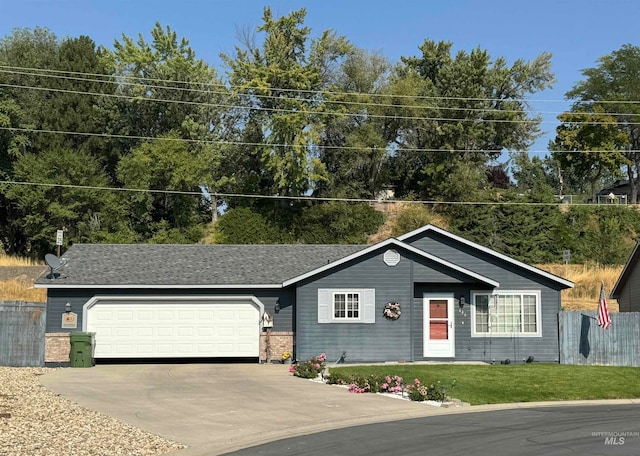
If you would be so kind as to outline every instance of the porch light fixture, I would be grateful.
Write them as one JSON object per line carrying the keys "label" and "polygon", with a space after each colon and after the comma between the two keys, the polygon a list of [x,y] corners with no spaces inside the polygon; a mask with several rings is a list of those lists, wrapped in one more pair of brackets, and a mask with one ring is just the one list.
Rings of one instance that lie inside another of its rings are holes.
{"label": "porch light fixture", "polygon": [[466,302],[466,300],[464,296],[460,296],[459,301],[459,308],[462,310]]}
{"label": "porch light fixture", "polygon": [[277,300],[275,305],[274,310],[275,313],[279,313],[281,309],[279,300]]}
{"label": "porch light fixture", "polygon": [[70,313],[71,311],[71,305],[68,301],[65,305],[65,311],[66,313]]}

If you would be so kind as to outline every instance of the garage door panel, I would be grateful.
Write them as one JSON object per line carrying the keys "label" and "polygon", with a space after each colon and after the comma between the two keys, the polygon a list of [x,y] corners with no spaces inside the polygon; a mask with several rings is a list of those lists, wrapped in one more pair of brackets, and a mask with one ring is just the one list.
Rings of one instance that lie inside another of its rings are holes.
{"label": "garage door panel", "polygon": [[115,328],[115,336],[119,338],[122,337],[132,337],[133,335],[133,328],[129,327],[118,327],[120,328]]}
{"label": "garage door panel", "polygon": [[139,310],[141,311],[138,311],[138,320],[143,320],[141,321],[148,320],[153,320],[154,316],[154,313],[151,311],[144,310],[146,311]]}
{"label": "garage door panel", "polygon": [[214,328],[212,327],[202,327],[198,328],[198,336],[203,337],[210,337],[214,335]]}
{"label": "garage door panel", "polygon": [[95,358],[122,357],[252,357],[258,357],[260,328],[259,321],[259,310],[250,302],[217,302],[178,300],[165,302],[137,300],[128,301],[111,299],[95,303],[87,312],[87,331],[96,333]]}
{"label": "garage door panel", "polygon": [[191,327],[179,327],[177,332],[180,337],[184,337],[193,336],[193,328]]}

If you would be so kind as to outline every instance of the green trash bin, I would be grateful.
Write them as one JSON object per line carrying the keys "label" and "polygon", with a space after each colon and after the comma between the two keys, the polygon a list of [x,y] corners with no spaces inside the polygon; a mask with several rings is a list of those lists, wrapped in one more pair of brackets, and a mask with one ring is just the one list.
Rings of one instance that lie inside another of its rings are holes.
{"label": "green trash bin", "polygon": [[81,332],[70,333],[70,367],[92,367],[94,363],[93,353],[95,333]]}

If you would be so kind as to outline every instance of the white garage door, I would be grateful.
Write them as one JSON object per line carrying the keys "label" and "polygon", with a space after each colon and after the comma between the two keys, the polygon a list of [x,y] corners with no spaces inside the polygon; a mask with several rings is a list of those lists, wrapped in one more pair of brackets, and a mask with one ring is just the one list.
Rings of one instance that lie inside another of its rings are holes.
{"label": "white garage door", "polygon": [[163,301],[117,300],[104,299],[97,301],[86,310],[86,331],[95,332],[95,358],[168,358],[191,357],[259,357],[259,327],[260,311],[253,302],[216,302],[180,300]]}

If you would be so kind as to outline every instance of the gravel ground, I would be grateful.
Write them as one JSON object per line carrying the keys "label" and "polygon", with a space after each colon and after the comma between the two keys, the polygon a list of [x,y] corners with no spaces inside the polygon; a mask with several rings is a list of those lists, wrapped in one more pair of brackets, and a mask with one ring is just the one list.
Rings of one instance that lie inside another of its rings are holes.
{"label": "gravel ground", "polygon": [[186,447],[185,446],[146,432],[107,416],[84,408],[47,390],[39,381],[39,376],[53,370],[45,368],[13,368],[0,366],[0,456],[105,456],[109,455],[144,456],[158,455]]}

